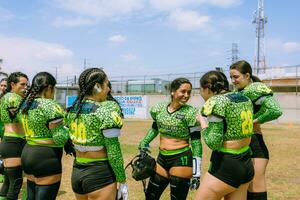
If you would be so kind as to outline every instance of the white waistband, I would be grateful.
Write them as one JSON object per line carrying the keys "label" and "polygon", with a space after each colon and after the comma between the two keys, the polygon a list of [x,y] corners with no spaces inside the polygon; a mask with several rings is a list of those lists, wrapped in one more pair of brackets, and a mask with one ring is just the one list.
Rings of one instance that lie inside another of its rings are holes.
{"label": "white waistband", "polygon": [[79,151],[82,152],[97,151],[99,151],[103,149],[105,147],[103,146],[85,146],[74,144],[74,148]]}

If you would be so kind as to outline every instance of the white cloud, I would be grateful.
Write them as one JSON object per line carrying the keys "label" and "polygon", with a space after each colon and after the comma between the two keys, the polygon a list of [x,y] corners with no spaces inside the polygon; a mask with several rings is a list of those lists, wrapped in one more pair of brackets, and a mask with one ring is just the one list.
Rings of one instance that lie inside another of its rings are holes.
{"label": "white cloud", "polygon": [[296,42],[286,42],[284,43],[283,43],[282,47],[284,52],[288,53],[292,53],[300,50],[300,44]]}
{"label": "white cloud", "polygon": [[180,8],[191,5],[195,5],[200,4],[206,1],[207,0],[151,0],[150,3],[155,9],[160,10],[171,10],[175,9]]}
{"label": "white cloud", "polygon": [[300,51],[300,44],[297,42],[283,42],[281,39],[277,38],[271,38],[267,40],[267,46],[266,46],[268,51],[275,53],[284,53],[288,54],[289,53],[293,53],[299,51]]}
{"label": "white cloud", "polygon": [[57,27],[76,27],[81,26],[92,25],[96,24],[96,21],[80,17],[75,18],[71,19],[61,18],[63,17],[57,17],[53,23],[54,26]]}
{"label": "white cloud", "polygon": [[124,36],[119,34],[118,35],[114,35],[109,38],[110,43],[111,42],[118,43],[122,43],[126,41],[128,39]]}
{"label": "white cloud", "polygon": [[238,30],[239,28],[239,31],[242,27],[247,26],[251,26],[250,22],[246,20],[239,17],[232,17],[228,18],[223,18],[219,19],[219,24],[227,30],[229,29],[234,30]]}
{"label": "white cloud", "polygon": [[5,9],[0,7],[0,23],[2,21],[6,21],[10,20],[14,18],[14,15],[9,11]]}
{"label": "white cloud", "polygon": [[[53,74],[55,71],[55,67],[60,67],[66,65],[71,65],[73,57],[73,52],[62,45],[53,43],[49,43],[32,39],[8,37],[0,36],[0,51],[1,57],[4,61],[2,66],[4,71],[11,72],[19,70],[31,76],[37,72],[42,71],[49,71]],[[69,74],[74,74],[75,70],[74,67],[69,70]]]}
{"label": "white cloud", "polygon": [[132,54],[128,53],[130,54],[125,54],[121,55],[122,60],[125,61],[133,61],[137,59],[137,56],[133,54]]}
{"label": "white cloud", "polygon": [[207,0],[207,3],[211,4],[215,6],[227,8],[228,7],[235,6],[241,4],[241,0]]}
{"label": "white cloud", "polygon": [[186,31],[190,31],[200,29],[208,28],[210,20],[210,18],[209,16],[201,15],[197,12],[193,11],[187,11],[179,9],[178,9],[170,13],[168,18],[171,25],[175,27],[179,30]]}
{"label": "white cloud", "polygon": [[91,0],[55,0],[58,4],[61,7],[67,10],[80,14],[88,16],[93,16],[97,17],[110,16],[118,15],[127,14],[133,11],[139,10],[143,8],[143,4],[144,0]]}
{"label": "white cloud", "polygon": [[192,6],[198,6],[202,4],[209,4],[214,6],[221,7],[225,8],[233,6],[238,5],[241,3],[241,0],[150,0],[150,5],[151,3],[152,7],[158,10],[172,10],[176,9],[181,8]]}

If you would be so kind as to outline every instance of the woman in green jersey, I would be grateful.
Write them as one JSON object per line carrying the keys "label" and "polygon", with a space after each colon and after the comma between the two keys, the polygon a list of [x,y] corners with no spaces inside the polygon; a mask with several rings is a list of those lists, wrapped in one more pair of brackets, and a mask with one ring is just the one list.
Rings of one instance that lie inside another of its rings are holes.
{"label": "woman in green jersey", "polygon": [[186,199],[189,189],[196,189],[199,187],[201,171],[202,145],[201,144],[199,124],[198,124],[196,119],[197,109],[187,104],[187,103],[191,96],[192,85],[188,79],[184,78],[178,78],[172,81],[170,89],[171,95],[171,102],[161,102],[151,108],[150,113],[153,120],[154,120],[151,128],[148,132],[144,139],[140,142],[139,149],[144,150],[156,136],[160,135],[159,152],[155,169],[155,173],[150,178],[146,193],[146,200],[158,200],[169,183],[171,187],[171,199]]}
{"label": "woman in green jersey", "polygon": [[0,94],[4,93],[7,87],[7,78],[3,78],[2,80],[1,78],[0,85]]}
{"label": "woman in green jersey", "polygon": [[74,162],[72,176],[72,187],[77,200],[92,199],[115,200],[117,194],[119,200],[121,198],[128,200],[128,190],[124,168],[124,163],[118,137],[120,136],[122,124],[120,108],[116,102],[112,101],[107,101],[107,95],[109,91],[107,76],[103,70],[98,68],[89,68],[82,72],[79,78],[79,96],[72,106],[68,109],[68,113],[66,117],[66,122],[70,130],[70,136],[76,150],[76,158]]}
{"label": "woman in green jersey", "polygon": [[20,118],[25,132],[27,142],[24,148],[21,156],[22,166],[27,178],[27,199],[30,200],[40,199],[51,200],[55,200],[60,186],[62,171],[61,159],[62,157],[63,147],[69,137],[68,131],[63,125],[64,112],[60,105],[54,100],[54,97],[56,81],[54,77],[47,72],[40,72],[34,76],[31,87],[29,88],[18,109],[19,113],[18,117]]}
{"label": "woman in green jersey", "polygon": [[7,88],[5,92],[1,95],[0,104],[0,119],[4,124],[4,134],[3,139],[0,145],[0,155],[4,162],[4,182],[0,190],[0,198],[17,199],[21,188],[23,180],[22,176],[21,155],[23,147],[25,143],[25,135],[21,124],[19,120],[16,116],[16,111],[21,101],[26,89],[28,83],[28,79],[26,75],[20,72],[15,72],[10,74],[7,80]]}
{"label": "woman in green jersey", "polygon": [[247,189],[254,175],[253,165],[251,159],[249,146],[253,129],[252,118],[253,110],[251,100],[237,93],[230,93],[226,76],[222,73],[217,71],[210,71],[203,75],[200,81],[200,93],[205,101],[205,105],[201,108],[201,113],[198,117],[202,129],[201,133],[207,146],[212,150],[211,163],[208,171],[205,175],[197,192],[196,197],[197,200],[220,200],[223,196],[225,200],[246,200]]}
{"label": "woman in green jersey", "polygon": [[281,116],[282,112],[278,103],[274,98],[272,90],[263,83],[255,76],[253,76],[252,72],[252,68],[248,62],[242,60],[235,63],[230,66],[230,74],[231,80],[236,90],[240,91],[242,94],[251,99],[254,109],[254,116],[253,120],[254,128],[254,133],[252,137],[251,144],[250,146],[253,153],[252,155],[254,166],[255,171],[255,175],[253,180],[248,189],[248,200],[256,199],[265,200],[267,199],[267,192],[265,176],[266,168],[268,163],[269,157],[269,153],[264,141],[262,133],[260,128],[260,124],[270,121],[274,120]]}
{"label": "woman in green jersey", "polygon": [[[7,87],[7,78],[3,78],[2,80],[1,78],[0,85],[0,95],[2,95],[5,91]],[[2,140],[4,132],[4,125],[2,121],[0,121],[0,134],[1,140]]]}

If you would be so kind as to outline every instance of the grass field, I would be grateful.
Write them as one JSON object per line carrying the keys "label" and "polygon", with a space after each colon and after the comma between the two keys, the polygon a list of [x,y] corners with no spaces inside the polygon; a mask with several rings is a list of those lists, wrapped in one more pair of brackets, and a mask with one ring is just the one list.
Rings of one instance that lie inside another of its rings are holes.
{"label": "grass field", "polygon": [[[300,200],[300,146],[300,125],[288,124],[276,124],[270,123],[263,126],[264,137],[270,152],[270,161],[268,167],[267,173],[268,195],[270,200]],[[139,121],[125,120],[121,138],[121,144],[126,165],[138,152],[137,147],[138,143],[143,137],[148,129],[151,125],[151,121]],[[70,179],[73,158],[69,156],[63,158],[63,177],[58,199],[62,200],[75,199],[71,188]],[[134,181],[131,177],[131,168],[126,171],[127,174],[129,187],[129,200],[140,200],[144,199],[142,188],[142,183]],[[210,151],[204,143],[202,173],[203,174],[207,171],[209,156],[210,158]],[[151,144],[152,155],[156,156],[157,154],[158,140],[156,139]],[[169,190],[166,190],[161,199],[169,199]],[[195,193],[190,191],[188,199],[194,199]]]}

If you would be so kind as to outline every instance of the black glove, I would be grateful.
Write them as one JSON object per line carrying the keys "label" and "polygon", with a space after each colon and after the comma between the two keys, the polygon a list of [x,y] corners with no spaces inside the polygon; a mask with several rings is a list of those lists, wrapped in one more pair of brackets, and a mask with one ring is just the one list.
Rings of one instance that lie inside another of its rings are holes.
{"label": "black glove", "polygon": [[199,188],[200,184],[200,177],[192,177],[190,181],[190,190],[197,190]]}
{"label": "black glove", "polygon": [[76,157],[76,152],[73,144],[71,139],[67,139],[69,140],[65,143],[64,148],[64,150],[66,154],[66,155],[70,155]]}

